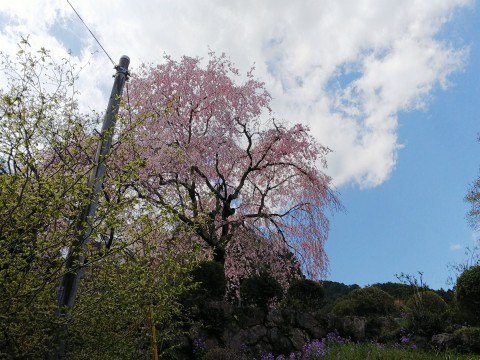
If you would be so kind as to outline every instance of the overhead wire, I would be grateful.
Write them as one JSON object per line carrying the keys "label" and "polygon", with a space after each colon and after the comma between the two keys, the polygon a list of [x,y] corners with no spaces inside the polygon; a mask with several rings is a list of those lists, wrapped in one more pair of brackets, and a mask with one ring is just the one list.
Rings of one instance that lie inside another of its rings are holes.
{"label": "overhead wire", "polygon": [[98,44],[110,60],[115,67],[116,64],[107,52],[100,42],[93,33],[85,22],[73,6],[70,2],[69,0],[66,0],[67,2],[70,6],[81,21],[87,29]]}
{"label": "overhead wire", "polygon": [[[116,69],[117,65],[108,53],[94,34],[90,29],[86,23],[74,7],[70,2],[69,0],[66,0],[67,2],[78,17],[92,36],[103,51],[110,60]],[[130,102],[128,90],[128,82],[126,82],[127,98],[127,104],[130,104]],[[130,121],[131,119],[131,112],[129,109]],[[128,81],[128,76],[127,79]]]}

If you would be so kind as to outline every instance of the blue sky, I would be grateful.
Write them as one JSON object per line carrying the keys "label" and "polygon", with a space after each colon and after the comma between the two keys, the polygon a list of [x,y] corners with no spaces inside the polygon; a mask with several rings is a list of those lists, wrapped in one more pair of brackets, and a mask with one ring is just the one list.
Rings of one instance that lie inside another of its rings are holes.
{"label": "blue sky", "polygon": [[405,273],[415,275],[421,270],[425,282],[433,288],[451,287],[446,283],[450,273],[447,264],[465,261],[464,251],[466,247],[473,247],[476,238],[464,219],[469,207],[463,200],[469,186],[479,174],[480,160],[480,143],[476,140],[480,134],[480,13],[477,8],[459,12],[440,34],[442,38],[461,41],[470,46],[468,62],[464,70],[451,77],[451,86],[446,92],[437,88],[432,92],[427,109],[399,113],[399,140],[405,147],[399,151],[397,164],[389,180],[375,188],[362,190],[351,184],[340,187],[341,197],[347,211],[336,215],[332,222],[332,229],[327,248],[331,263],[330,280],[354,283],[363,286],[377,282],[397,281],[395,274]]}
{"label": "blue sky", "polygon": [[[469,206],[463,200],[469,185],[479,175],[480,147],[477,138],[480,128],[480,15],[478,0],[403,0],[344,0],[332,1],[246,0],[236,3],[219,0],[192,2],[188,0],[131,2],[126,0],[89,2],[70,0],[95,33],[115,61],[123,54],[130,55],[132,71],[143,62],[160,63],[164,52],[178,58],[182,55],[205,56],[210,49],[220,53],[225,52],[244,74],[255,63],[256,73],[273,95],[272,106],[278,117],[309,125],[315,137],[334,151],[329,157],[328,172],[337,186],[346,211],[338,213],[332,218],[327,250],[330,261],[330,280],[366,285],[377,282],[396,281],[395,274],[423,272],[425,282],[435,288],[446,287],[449,263],[463,260],[465,247],[474,245],[474,235],[464,219]],[[0,0],[0,51],[13,55],[20,36],[29,35],[32,48],[47,47],[58,59],[70,52],[73,61],[85,66],[78,83],[81,109],[103,111],[111,84],[112,65],[65,1],[45,0],[30,2]]]}

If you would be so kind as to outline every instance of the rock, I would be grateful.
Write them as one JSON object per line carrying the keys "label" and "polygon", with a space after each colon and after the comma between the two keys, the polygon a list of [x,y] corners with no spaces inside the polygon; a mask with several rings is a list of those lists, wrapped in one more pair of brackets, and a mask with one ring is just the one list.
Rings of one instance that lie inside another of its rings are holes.
{"label": "rock", "polygon": [[452,334],[447,333],[443,333],[441,334],[433,335],[431,339],[431,342],[433,346],[437,347],[442,350],[445,350],[454,348],[455,344],[455,336]]}
{"label": "rock", "polygon": [[282,309],[283,325],[286,326],[295,326],[296,324],[297,319],[296,313],[297,315],[297,311],[290,309]]}
{"label": "rock", "polygon": [[310,313],[304,312],[298,312],[296,315],[296,326],[307,331],[311,338],[321,339],[323,337],[327,334],[326,328],[325,324],[321,324],[321,320],[320,322],[315,316]]}
{"label": "rock", "polygon": [[244,335],[245,343],[248,345],[253,345],[259,342],[263,337],[267,335],[267,329],[265,326],[261,325],[256,325],[246,330]]}
{"label": "rock", "polygon": [[331,316],[329,319],[329,329],[332,331],[337,330],[341,336],[346,337],[350,337],[356,341],[361,341],[365,340],[365,336],[366,318],[357,316],[342,316],[344,317]]}
{"label": "rock", "polygon": [[244,338],[245,338],[245,334],[244,331],[230,332],[232,331],[225,330],[222,336],[222,340],[225,345],[225,347],[232,349],[241,349],[245,346],[246,346]]}
{"label": "rock", "polygon": [[306,342],[310,341],[310,338],[308,334],[304,331],[298,328],[293,328],[295,329],[292,329],[290,337],[289,337],[293,347],[296,351],[302,350],[303,346]]}
{"label": "rock", "polygon": [[282,311],[279,309],[271,309],[267,315],[265,325],[268,327],[272,327],[276,326],[281,325],[284,321],[282,314]]}
{"label": "rock", "polygon": [[240,326],[244,328],[251,327],[257,325],[263,325],[265,321],[266,313],[264,309],[258,308],[249,307],[247,308],[240,308],[231,316],[234,316]]}
{"label": "rock", "polygon": [[277,327],[270,328],[268,331],[267,339],[276,353],[282,354],[286,354],[290,353],[293,349],[292,344],[289,338]]}

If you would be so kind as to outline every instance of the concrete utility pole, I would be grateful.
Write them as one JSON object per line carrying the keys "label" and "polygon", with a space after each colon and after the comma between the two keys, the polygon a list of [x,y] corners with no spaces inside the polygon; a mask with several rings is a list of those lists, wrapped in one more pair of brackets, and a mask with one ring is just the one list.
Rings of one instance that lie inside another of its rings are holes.
{"label": "concrete utility pole", "polygon": [[[115,66],[116,72],[113,86],[105,115],[99,143],[95,158],[94,167],[91,173],[88,184],[90,191],[90,202],[82,210],[75,224],[75,231],[77,237],[71,246],[66,261],[66,272],[62,279],[58,292],[57,300],[60,311],[73,309],[83,272],[83,266],[85,262],[87,246],[90,240],[90,236],[92,232],[92,222],[94,218],[106,170],[106,158],[111,148],[114,129],[124,85],[129,75],[128,68],[130,61],[129,57],[124,55],[120,58],[119,65]],[[60,359],[64,357],[66,346],[66,328],[58,338],[58,350],[57,355],[53,358]]]}

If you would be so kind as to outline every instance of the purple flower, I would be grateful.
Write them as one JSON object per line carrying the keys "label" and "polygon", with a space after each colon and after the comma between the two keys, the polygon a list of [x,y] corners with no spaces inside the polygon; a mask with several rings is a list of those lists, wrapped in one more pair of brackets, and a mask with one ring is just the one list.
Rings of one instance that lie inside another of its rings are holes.
{"label": "purple flower", "polygon": [[317,340],[314,340],[314,341],[306,343],[303,347],[303,359],[308,360],[309,360],[313,357],[322,357],[326,355],[326,348],[324,343]]}
{"label": "purple flower", "polygon": [[275,358],[273,354],[272,353],[268,353],[268,354],[262,356],[261,359],[262,360],[275,360]]}
{"label": "purple flower", "polygon": [[345,344],[349,342],[350,342],[350,338],[343,338],[335,331],[336,332],[331,332],[327,334],[325,338],[322,340],[324,344]]}
{"label": "purple flower", "polygon": [[200,338],[195,338],[193,341],[193,352],[195,353],[199,353],[206,349],[206,344],[204,340]]}

